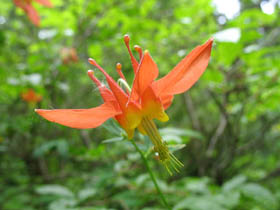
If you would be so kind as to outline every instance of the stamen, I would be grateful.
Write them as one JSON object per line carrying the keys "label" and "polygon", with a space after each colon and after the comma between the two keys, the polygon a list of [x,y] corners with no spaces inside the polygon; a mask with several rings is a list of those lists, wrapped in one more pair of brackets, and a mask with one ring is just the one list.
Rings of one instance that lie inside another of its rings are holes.
{"label": "stamen", "polygon": [[134,49],[138,52],[140,61],[142,59],[143,51],[142,53],[142,48],[140,46],[136,45],[135,44]]}
{"label": "stamen", "polygon": [[103,68],[99,66],[95,60],[91,58],[90,59],[89,57],[88,62],[94,66],[99,69],[106,78],[106,79],[112,81],[110,82],[114,83],[114,81],[110,76]]}
{"label": "stamen", "polygon": [[137,70],[138,66],[138,63],[134,56],[133,55],[130,48],[129,43],[130,39],[129,35],[125,35],[124,37],[124,41],[129,53],[131,60],[131,61],[135,75]]}
{"label": "stamen", "polygon": [[119,75],[122,79],[126,81],[126,80],[122,72],[122,65],[119,63],[116,64],[116,69]]}
{"label": "stamen", "polygon": [[159,133],[155,124],[152,120],[147,117],[143,117],[141,124],[143,128],[146,132],[150,139],[154,145],[154,150],[157,155],[158,153],[159,159],[163,164],[166,169],[171,176],[172,174],[171,168],[172,169],[177,172],[179,172],[179,168],[183,167],[183,165],[173,154],[168,151],[167,143],[163,141]]}
{"label": "stamen", "polygon": [[99,69],[106,78],[108,84],[113,94],[119,103],[120,108],[123,110],[125,110],[127,105],[126,106],[128,99],[128,95],[124,92],[122,88],[120,88],[116,81],[101,67],[100,67],[94,59],[90,58],[89,57],[88,62]]}

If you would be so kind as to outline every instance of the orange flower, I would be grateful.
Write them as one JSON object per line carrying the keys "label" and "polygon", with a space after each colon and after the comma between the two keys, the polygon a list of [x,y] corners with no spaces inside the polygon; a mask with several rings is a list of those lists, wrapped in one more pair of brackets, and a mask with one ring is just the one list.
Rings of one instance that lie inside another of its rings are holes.
{"label": "orange flower", "polygon": [[69,48],[65,47],[61,49],[60,53],[63,63],[64,65],[65,63],[65,65],[70,63],[71,62],[77,62],[78,60],[78,58],[77,53],[75,48]]}
{"label": "orange flower", "polygon": [[[122,72],[120,63],[116,68],[120,78],[117,83],[112,77],[110,77],[104,69],[97,64],[97,62],[90,58],[89,63],[99,69],[106,78],[109,88],[105,87],[94,75],[92,70],[88,70],[88,75],[98,87],[104,102],[101,106],[89,109],[64,109],[46,110],[40,109],[34,110],[40,115],[46,119],[69,127],[82,129],[89,128],[94,128],[99,126],[110,118],[114,118],[126,132],[130,140],[134,136],[135,127],[144,135],[148,135],[154,145],[154,150],[165,167],[171,173],[169,166],[177,171],[177,167],[183,167],[182,163],[172,154],[168,150],[167,144],[162,139],[153,120],[167,121],[169,119],[165,111],[171,104],[174,95],[187,91],[199,78],[205,70],[208,64],[210,57],[213,39],[209,39],[205,44],[197,47],[188,55],[170,72],[164,77],[158,80],[154,80],[158,77],[158,69],[156,64],[153,60],[148,51],[143,52],[139,46],[135,46],[135,50],[139,53],[140,59],[139,63],[132,54],[129,44],[129,36],[125,35],[124,40],[129,53],[135,75],[131,90]],[[126,89],[122,89],[121,85]]]}
{"label": "orange flower", "polygon": [[28,89],[28,90],[22,93],[21,96],[23,100],[29,103],[37,103],[41,101],[42,100],[42,96],[41,95],[36,93],[33,89]]}
{"label": "orange flower", "polygon": [[[34,0],[13,0],[15,5],[20,8],[24,10],[24,11],[27,15],[31,21],[34,25],[39,26],[40,22],[40,18],[37,12],[33,6],[32,7],[32,3]],[[36,2],[40,3],[40,4],[48,7],[52,7],[52,5],[50,1],[48,0],[35,0]]]}

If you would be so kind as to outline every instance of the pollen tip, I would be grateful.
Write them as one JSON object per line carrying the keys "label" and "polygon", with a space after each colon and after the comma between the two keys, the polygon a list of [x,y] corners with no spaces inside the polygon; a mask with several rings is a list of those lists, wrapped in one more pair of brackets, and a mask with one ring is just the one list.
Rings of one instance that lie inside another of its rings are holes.
{"label": "pollen tip", "polygon": [[142,51],[141,47],[138,45],[134,45],[134,49],[139,53]]}
{"label": "pollen tip", "polygon": [[90,58],[88,60],[89,63],[95,66],[97,65],[96,61],[94,59]]}
{"label": "pollen tip", "polygon": [[117,63],[116,65],[116,69],[119,70],[123,69],[122,68],[122,67],[121,63]]}
{"label": "pollen tip", "polygon": [[150,51],[146,50],[145,49],[144,54],[149,54],[149,52]]}
{"label": "pollen tip", "polygon": [[93,75],[94,73],[94,71],[93,70],[89,70],[87,71],[88,75]]}
{"label": "pollen tip", "polygon": [[125,43],[128,43],[130,40],[130,38],[128,34],[126,34],[125,33],[124,38]]}

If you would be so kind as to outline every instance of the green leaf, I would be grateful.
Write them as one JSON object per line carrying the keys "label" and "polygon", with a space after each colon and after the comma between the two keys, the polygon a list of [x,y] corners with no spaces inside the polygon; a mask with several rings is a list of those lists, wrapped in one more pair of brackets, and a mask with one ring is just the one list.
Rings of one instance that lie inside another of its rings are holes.
{"label": "green leaf", "polygon": [[90,188],[86,188],[81,190],[78,192],[78,197],[79,201],[82,201],[87,199],[95,195],[97,192],[95,189]]}
{"label": "green leaf", "polygon": [[250,183],[243,186],[242,185],[241,191],[244,196],[253,200],[262,205],[264,208],[273,210],[274,209],[278,209],[278,203],[276,199],[272,193],[267,189],[260,185],[255,183]]}
{"label": "green leaf", "polygon": [[204,138],[201,134],[201,133],[198,132],[193,130],[187,129],[183,129],[170,127],[168,128],[164,128],[159,130],[161,135],[163,136],[168,135],[166,136],[171,135],[178,136],[185,136],[193,138],[201,139],[205,139]]}
{"label": "green leaf", "polygon": [[215,201],[216,200],[208,196],[190,196],[176,204],[174,208],[174,210],[181,210],[185,209],[194,210],[228,210],[228,209],[224,207]]}
{"label": "green leaf", "polygon": [[40,194],[46,195],[47,194],[56,195],[62,197],[74,197],[74,194],[67,188],[63,186],[59,185],[42,185],[44,186],[37,187],[36,192]]}
{"label": "green leaf", "polygon": [[67,156],[68,154],[68,142],[62,139],[56,139],[58,140],[54,140],[45,142],[39,146],[34,149],[33,155],[36,157],[41,157],[45,155],[51,151],[52,149],[56,149],[58,153],[62,156]]}
{"label": "green leaf", "polygon": [[222,189],[224,192],[228,192],[239,188],[244,184],[247,179],[246,177],[242,175],[239,175],[231,179],[223,184]]}
{"label": "green leaf", "polygon": [[113,143],[125,140],[125,138],[121,137],[116,137],[108,139],[102,141],[102,143]]}

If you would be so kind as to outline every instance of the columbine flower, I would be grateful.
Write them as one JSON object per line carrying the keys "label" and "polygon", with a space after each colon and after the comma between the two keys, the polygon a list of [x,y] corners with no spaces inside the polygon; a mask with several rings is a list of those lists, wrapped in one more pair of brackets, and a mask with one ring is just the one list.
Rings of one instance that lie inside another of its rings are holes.
{"label": "columbine flower", "polygon": [[65,47],[60,50],[60,54],[63,64],[67,65],[68,64],[71,62],[78,62],[79,58],[78,59],[77,53],[75,48],[69,48]]}
{"label": "columbine flower", "polygon": [[[40,18],[36,10],[32,5],[32,3],[34,0],[13,0],[15,5],[20,8],[24,10],[24,11],[27,15],[31,21],[34,25],[39,26],[40,22]],[[52,7],[52,5],[50,1],[48,0],[35,0],[36,2],[40,3],[40,4],[48,7]]]}
{"label": "columbine flower", "polygon": [[34,104],[40,102],[42,100],[42,96],[41,95],[36,93],[33,89],[28,89],[28,90],[24,92],[21,94],[21,98],[25,101],[29,103],[33,103]]}
{"label": "columbine flower", "polygon": [[[129,139],[133,138],[136,127],[143,134],[148,136],[153,143],[155,153],[171,175],[170,166],[178,172],[178,167],[184,166],[173,154],[169,152],[166,142],[163,141],[155,124],[153,119],[157,119],[164,122],[169,119],[165,111],[171,104],[175,94],[183,93],[189,89],[199,78],[207,67],[210,57],[213,39],[209,39],[205,44],[197,47],[188,55],[170,72],[164,77],[158,80],[154,80],[158,77],[158,69],[156,64],[151,57],[148,51],[142,53],[142,49],[138,46],[133,47],[139,53],[140,61],[139,63],[133,55],[129,46],[129,36],[125,35],[124,40],[129,53],[135,75],[132,88],[129,87],[121,69],[121,64],[117,64],[116,69],[120,77],[117,83],[112,77],[111,78],[103,68],[98,65],[96,61],[90,58],[89,62],[103,73],[107,81],[109,88],[103,85],[94,75],[92,70],[88,70],[88,75],[97,86],[105,103],[97,107],[88,109],[64,109],[46,110],[40,109],[34,110],[40,115],[46,119],[69,127],[82,129],[98,127],[103,123],[110,118],[114,118],[126,132]],[[124,88],[122,90],[121,84]]]}

